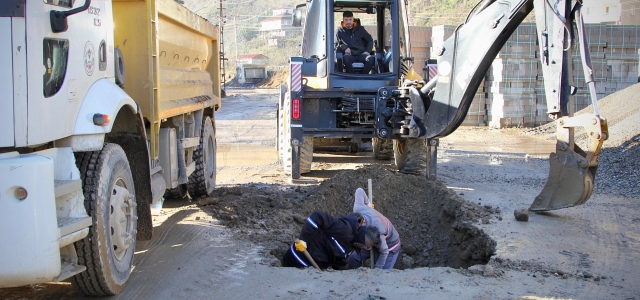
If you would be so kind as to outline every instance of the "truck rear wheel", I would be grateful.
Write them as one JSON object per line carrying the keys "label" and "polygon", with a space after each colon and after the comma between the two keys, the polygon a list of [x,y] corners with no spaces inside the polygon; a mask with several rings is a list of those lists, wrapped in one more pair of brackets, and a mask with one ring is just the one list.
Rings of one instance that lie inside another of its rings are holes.
{"label": "truck rear wheel", "polygon": [[[279,110],[278,117],[279,157],[282,163],[284,172],[288,174],[292,174],[292,154],[290,121],[290,95],[286,94],[284,98],[284,102],[282,106]],[[313,137],[304,137],[300,147],[300,174],[302,174],[310,172],[311,168],[313,153]]]}
{"label": "truck rear wheel", "polygon": [[84,204],[88,214],[93,217],[88,236],[74,244],[78,257],[78,264],[86,266],[87,270],[74,276],[71,280],[74,286],[86,295],[93,296],[114,295],[121,291],[124,285],[130,276],[136,243],[137,225],[137,214],[135,192],[130,166],[124,151],[119,145],[107,143],[101,151],[76,153],[76,163],[80,171],[83,184]]}
{"label": "truck rear wheel", "polygon": [[215,187],[216,173],[216,145],[215,134],[211,118],[206,115],[203,119],[199,145],[193,153],[193,159],[196,164],[195,171],[189,176],[188,191],[192,197],[206,196],[213,192]]}
{"label": "truck rear wheel", "polygon": [[393,149],[396,166],[400,172],[408,174],[421,175],[426,175],[426,162],[427,148],[425,139],[401,139],[393,141]]}
{"label": "truck rear wheel", "polygon": [[393,156],[393,140],[377,138],[372,138],[372,146],[375,159],[382,160],[390,160]]}

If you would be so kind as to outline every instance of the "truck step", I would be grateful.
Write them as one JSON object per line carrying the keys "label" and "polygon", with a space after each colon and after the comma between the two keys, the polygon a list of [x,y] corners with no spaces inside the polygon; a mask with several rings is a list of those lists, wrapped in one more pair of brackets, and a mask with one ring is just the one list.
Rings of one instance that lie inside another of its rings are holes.
{"label": "truck step", "polygon": [[54,181],[55,191],[55,197],[58,198],[65,195],[78,191],[81,191],[82,187],[82,181],[79,179],[75,180],[56,180]]}
{"label": "truck step", "polygon": [[86,267],[84,266],[69,262],[62,262],[61,265],[61,270],[60,274],[56,277],[55,277],[53,281],[55,282],[59,282],[67,279],[73,276],[86,270]]}
{"label": "truck step", "polygon": [[57,218],[58,226],[60,230],[60,236],[63,237],[70,234],[88,227],[92,225],[92,218],[87,216],[88,217],[70,218]]}

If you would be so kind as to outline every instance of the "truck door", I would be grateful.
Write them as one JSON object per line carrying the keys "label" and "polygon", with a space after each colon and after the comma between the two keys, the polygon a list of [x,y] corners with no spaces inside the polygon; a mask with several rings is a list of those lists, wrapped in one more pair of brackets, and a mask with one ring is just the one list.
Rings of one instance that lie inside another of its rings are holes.
{"label": "truck door", "polygon": [[26,42],[27,54],[26,65],[28,99],[25,98],[28,114],[22,117],[27,117],[26,132],[26,144],[31,145],[39,144],[69,136],[73,133],[79,108],[89,87],[97,80],[108,76],[107,58],[113,54],[113,24],[111,14],[111,1],[92,1],[88,9],[67,17],[68,28],[65,32],[54,33],[50,24],[50,11],[65,11],[84,6],[85,0],[43,0],[41,1],[27,1],[26,18]]}

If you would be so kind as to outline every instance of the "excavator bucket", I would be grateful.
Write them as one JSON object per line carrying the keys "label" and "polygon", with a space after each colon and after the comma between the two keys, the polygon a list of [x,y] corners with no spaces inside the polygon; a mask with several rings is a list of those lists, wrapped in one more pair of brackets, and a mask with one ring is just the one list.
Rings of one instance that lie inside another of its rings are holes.
{"label": "excavator bucket", "polygon": [[574,151],[565,143],[559,141],[556,146],[556,152],[550,154],[549,160],[550,164],[549,176],[546,184],[542,191],[535,199],[529,210],[532,211],[545,211],[559,209],[583,204],[591,196],[594,186],[594,176],[596,167],[590,168],[589,169],[587,160]]}
{"label": "excavator bucket", "polygon": [[[528,210],[532,211],[547,211],[580,205],[585,203],[591,196],[594,188],[594,183],[598,162],[598,157],[603,143],[608,137],[608,128],[606,120],[590,113],[575,117],[563,117],[557,121],[558,140],[555,153],[551,153],[549,158],[550,168],[547,182],[541,193],[536,198]],[[573,139],[568,130],[574,127],[584,127],[589,139],[588,148],[586,152],[576,145],[567,142]]]}

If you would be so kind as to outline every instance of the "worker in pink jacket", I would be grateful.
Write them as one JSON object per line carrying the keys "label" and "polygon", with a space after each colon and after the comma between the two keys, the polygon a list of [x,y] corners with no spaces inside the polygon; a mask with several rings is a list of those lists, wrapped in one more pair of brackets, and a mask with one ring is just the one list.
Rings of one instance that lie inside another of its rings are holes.
{"label": "worker in pink jacket", "polygon": [[[401,249],[401,243],[399,234],[389,219],[373,208],[370,200],[362,188],[358,188],[355,193],[355,200],[352,212],[362,214],[366,225],[375,227],[380,233],[380,241],[374,245],[374,256],[375,268],[392,269],[396,261]],[[370,251],[367,250],[363,251],[354,251],[349,257],[349,268],[357,268],[370,257]]]}

